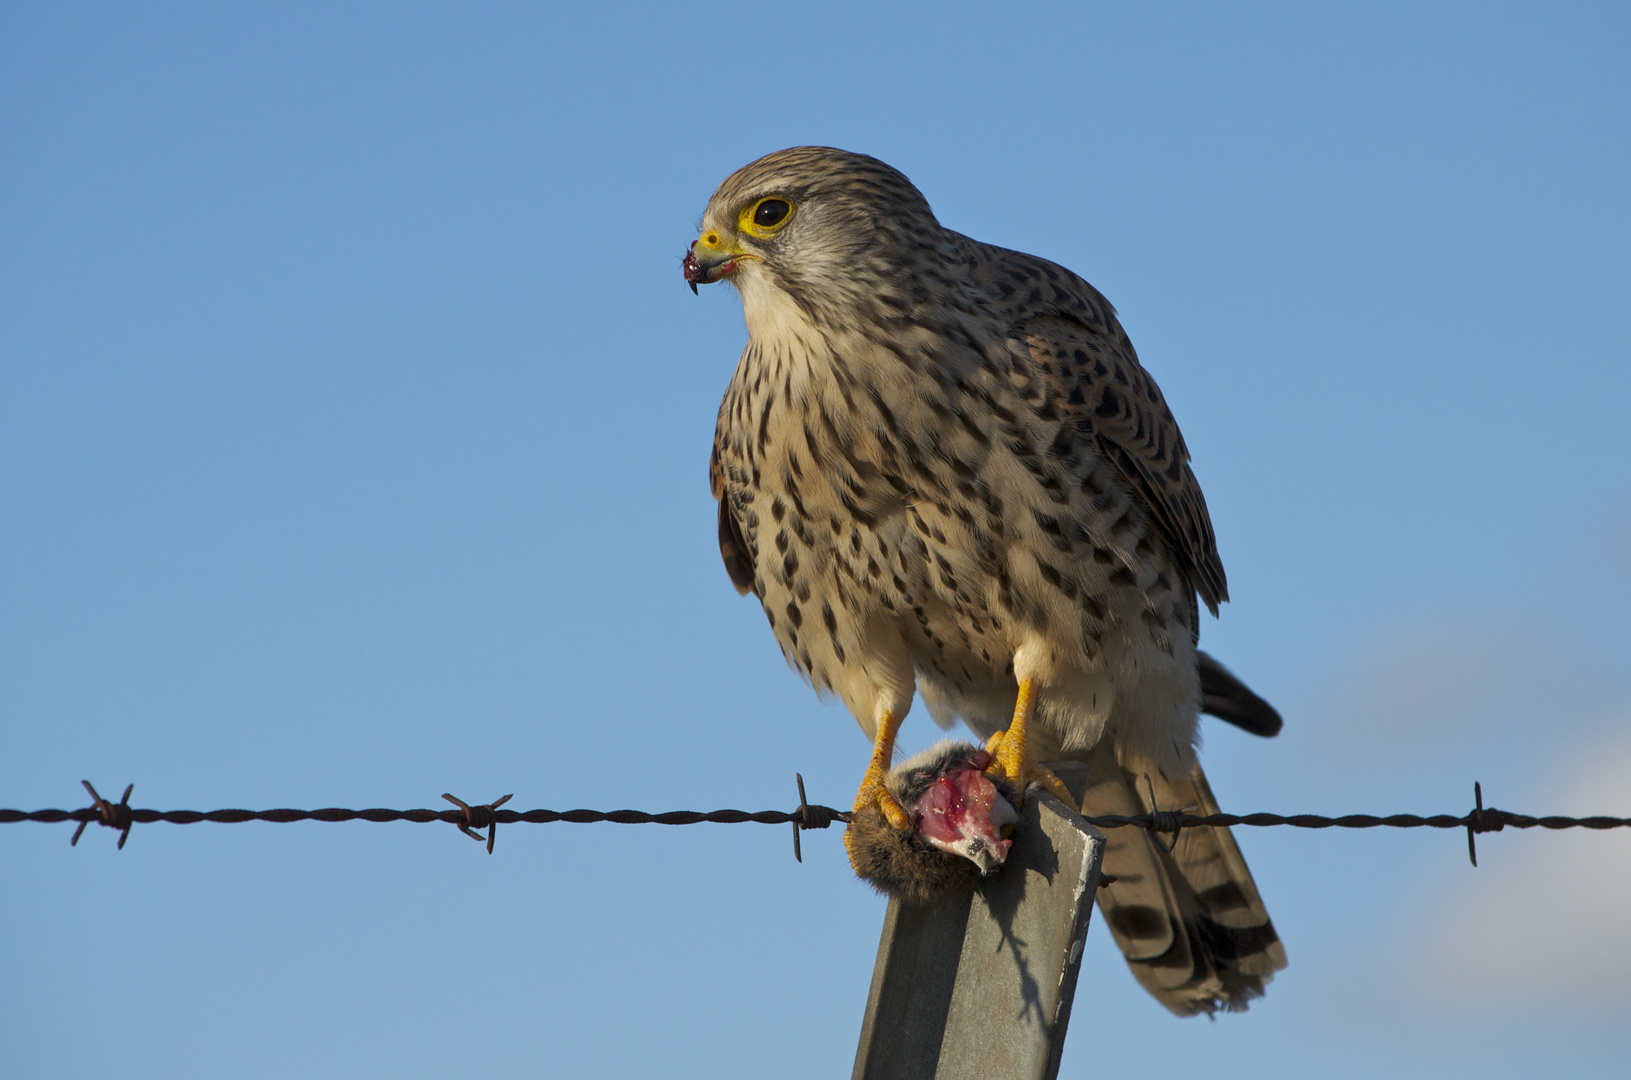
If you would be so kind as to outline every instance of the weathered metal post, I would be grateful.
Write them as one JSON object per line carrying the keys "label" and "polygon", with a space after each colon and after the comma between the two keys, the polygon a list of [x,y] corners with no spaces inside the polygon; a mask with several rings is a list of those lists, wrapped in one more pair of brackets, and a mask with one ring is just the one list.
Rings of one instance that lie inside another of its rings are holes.
{"label": "weathered metal post", "polygon": [[1002,872],[981,884],[973,894],[919,907],[892,900],[888,905],[852,1080],[1053,1080],[1058,1072],[1079,965],[1097,885],[1105,838],[1067,807],[1034,787],[1026,801],[1025,819]]}

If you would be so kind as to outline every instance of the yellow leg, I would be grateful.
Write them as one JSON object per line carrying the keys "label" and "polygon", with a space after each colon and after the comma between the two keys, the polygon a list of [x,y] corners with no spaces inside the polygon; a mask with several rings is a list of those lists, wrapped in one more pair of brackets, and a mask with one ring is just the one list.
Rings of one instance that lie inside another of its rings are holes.
{"label": "yellow leg", "polygon": [[1026,730],[1034,710],[1035,700],[1035,684],[1032,678],[1020,680],[1015,712],[1007,731],[993,734],[985,747],[994,760],[986,769],[987,774],[1003,777],[1016,791],[1022,800],[1025,786],[1031,782],[1039,783],[1068,806],[1073,805],[1074,800],[1062,782],[1047,769],[1032,760]]}
{"label": "yellow leg", "polygon": [[891,766],[895,739],[903,717],[896,717],[891,710],[885,710],[878,719],[873,752],[866,772],[857,793],[853,809],[859,811],[869,804],[875,804],[894,828],[907,829],[911,824],[910,818],[884,784]]}

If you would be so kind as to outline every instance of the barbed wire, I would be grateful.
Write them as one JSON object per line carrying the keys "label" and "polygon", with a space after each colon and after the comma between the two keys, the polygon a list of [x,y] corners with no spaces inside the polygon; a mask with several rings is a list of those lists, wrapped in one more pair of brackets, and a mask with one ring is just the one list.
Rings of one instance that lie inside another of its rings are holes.
{"label": "barbed wire", "polygon": [[[87,780],[81,782],[94,801],[90,806],[75,810],[47,809],[31,811],[0,809],[0,824],[29,821],[47,823],[78,822],[70,845],[76,845],[89,824],[94,823],[120,831],[117,847],[122,850],[134,825],[164,822],[175,824],[262,822],[285,823],[301,821],[451,823],[471,839],[484,840],[491,855],[498,824],[601,823],[678,825],[759,823],[793,825],[794,856],[802,862],[800,832],[850,821],[851,813],[807,802],[803,778],[796,774],[800,803],[793,811],[750,811],[737,810],[648,812],[632,810],[499,810],[513,795],[506,795],[487,804],[469,804],[446,792],[442,797],[457,809],[349,809],[345,808],[193,811],[134,808],[128,804],[134,785],[127,786],[119,803],[105,800]],[[1631,817],[1595,816],[1525,815],[1483,806],[1481,784],[1475,783],[1475,807],[1465,815],[1353,814],[1334,817],[1314,814],[1220,813],[1201,815],[1188,811],[1155,810],[1147,814],[1082,816],[1088,824],[1101,829],[1132,827],[1155,833],[1172,833],[1174,845],[1183,829],[1213,826],[1285,826],[1308,829],[1423,828],[1466,828],[1471,865],[1477,866],[1475,835],[1511,828],[1557,830],[1575,828],[1602,830],[1631,827]]]}

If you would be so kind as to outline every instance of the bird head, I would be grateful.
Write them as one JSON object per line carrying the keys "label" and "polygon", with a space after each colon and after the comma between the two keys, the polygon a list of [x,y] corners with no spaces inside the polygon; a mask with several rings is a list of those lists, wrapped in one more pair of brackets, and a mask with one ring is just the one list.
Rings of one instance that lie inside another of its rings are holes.
{"label": "bird head", "polygon": [[892,827],[876,808],[865,808],[852,818],[847,841],[858,874],[884,893],[915,902],[927,902],[956,891],[969,891],[978,878],[998,871],[1008,856],[1013,826],[1018,822],[1014,794],[1001,780],[990,777],[983,771],[992,759],[983,749],[968,743],[945,741],[895,767],[886,784],[912,820],[909,830]]}
{"label": "bird head", "polygon": [[684,279],[693,287],[724,280],[739,287],[750,326],[787,298],[809,315],[883,289],[900,288],[902,270],[919,262],[922,249],[941,245],[944,234],[924,198],[903,174],[874,158],[826,147],[798,147],[772,153],[736,171],[721,184],[708,203],[698,235],[683,260]]}

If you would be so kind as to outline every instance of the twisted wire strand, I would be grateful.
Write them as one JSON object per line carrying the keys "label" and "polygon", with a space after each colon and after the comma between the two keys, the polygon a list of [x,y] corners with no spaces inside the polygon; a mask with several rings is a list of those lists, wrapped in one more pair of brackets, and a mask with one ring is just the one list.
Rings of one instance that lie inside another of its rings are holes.
{"label": "twisted wire strand", "polygon": [[1598,830],[1631,827],[1631,818],[1606,816],[1572,817],[1551,815],[1538,817],[1485,808],[1460,817],[1446,814],[1434,815],[1397,814],[1385,816],[1353,814],[1334,817],[1311,814],[1283,815],[1270,813],[1197,815],[1189,813],[1159,812],[1155,814],[1088,816],[1083,819],[1098,828],[1137,827],[1159,831],[1206,826],[1288,826],[1307,829],[1388,827],[1397,828],[1473,828],[1476,832],[1499,831],[1503,826],[1524,829],[1539,827],[1553,830],[1579,827]]}
{"label": "twisted wire strand", "polygon": [[[223,809],[205,812],[186,810],[157,811],[152,809],[128,808],[128,820],[137,824],[160,822],[190,824],[202,822],[231,823],[254,821],[285,823],[311,820],[329,822],[365,821],[463,824],[467,822],[465,810],[324,808],[308,810],[282,808],[265,810]],[[561,811],[538,809],[528,811],[490,810],[490,820],[500,824],[519,823],[542,824],[558,822],[687,825],[705,823],[738,823],[785,824],[802,819],[797,811],[745,811],[739,810],[647,812],[632,810],[603,811],[580,809]],[[0,823],[24,822],[102,822],[104,815],[96,806],[75,810],[47,809],[32,811],[0,809]],[[835,820],[848,821],[848,813],[811,805],[810,811],[828,810]]]}
{"label": "twisted wire strand", "polygon": [[[1158,831],[1207,826],[1286,826],[1308,829],[1345,828],[1471,828],[1481,832],[1503,828],[1586,829],[1601,830],[1631,827],[1631,817],[1596,816],[1572,817],[1555,815],[1533,816],[1486,808],[1463,816],[1399,814],[1385,816],[1354,814],[1333,817],[1313,814],[1285,815],[1270,813],[1200,815],[1159,810],[1156,814],[1086,816],[1084,820],[1098,828],[1135,827]],[[171,824],[316,821],[331,822],[366,821],[462,824],[467,821],[464,810],[345,808],[192,811],[127,808],[128,820],[135,824],[166,822]],[[527,811],[491,810],[491,820],[499,824],[598,823],[683,825],[714,823],[804,824],[800,811],[722,809],[713,811],[674,811],[655,813],[626,809],[609,811],[536,809]],[[105,815],[95,806],[75,810],[45,809],[30,811],[0,808],[0,824],[22,822],[101,822]],[[812,804],[806,807],[810,817],[827,816],[830,821],[848,822],[850,813]]]}
{"label": "twisted wire strand", "polygon": [[[309,821],[436,822],[455,824],[464,835],[482,842],[479,830],[486,829],[485,846],[493,854],[498,824],[597,823],[687,825],[706,823],[792,824],[794,857],[802,862],[800,832],[850,820],[850,813],[807,802],[802,775],[797,777],[800,804],[794,811],[745,811],[739,810],[647,812],[626,809],[609,811],[536,809],[522,812],[499,809],[514,796],[507,795],[485,804],[471,804],[448,793],[442,797],[458,809],[369,809],[327,808],[308,810],[284,808],[265,810],[223,809],[206,812],[183,810],[162,811],[130,807],[131,784],[116,805],[100,795],[88,780],[81,783],[94,800],[91,806],[77,810],[48,809],[32,811],[0,809],[0,824],[26,821],[79,823],[71,842],[76,846],[87,826],[94,822],[119,831],[118,849],[123,849],[134,825],[164,821],[172,824]],[[1602,830],[1631,827],[1631,818],[1604,816],[1575,817],[1521,815],[1484,806],[1480,784],[1475,784],[1475,808],[1465,815],[1354,814],[1335,817],[1312,814],[1283,815],[1270,813],[1198,815],[1188,811],[1156,809],[1141,815],[1103,815],[1083,818],[1096,828],[1142,828],[1153,834],[1171,834],[1168,850],[1175,848],[1183,829],[1210,826],[1284,826],[1313,829],[1340,828],[1466,828],[1470,863],[1477,867],[1476,835],[1509,828],[1582,829]]]}

